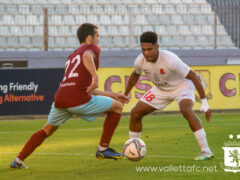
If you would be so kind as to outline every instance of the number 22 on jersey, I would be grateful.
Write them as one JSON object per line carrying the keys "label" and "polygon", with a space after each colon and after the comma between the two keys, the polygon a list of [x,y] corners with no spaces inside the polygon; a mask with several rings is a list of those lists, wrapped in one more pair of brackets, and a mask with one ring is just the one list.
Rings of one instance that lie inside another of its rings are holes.
{"label": "number 22 on jersey", "polygon": [[[76,72],[77,67],[80,65],[81,59],[80,55],[77,55],[77,56],[72,59],[73,60],[68,60],[65,65],[65,74],[63,80],[64,81],[70,78],[77,77],[80,75]],[[68,70],[69,69],[70,71],[69,74],[68,72],[67,74]],[[73,66],[70,66],[71,64]],[[70,68],[70,70],[69,68],[69,66]]]}
{"label": "number 22 on jersey", "polygon": [[143,98],[147,99],[146,100],[146,101],[151,102],[155,97],[155,95],[150,93],[152,92],[151,91],[147,91],[149,92],[145,94]]}

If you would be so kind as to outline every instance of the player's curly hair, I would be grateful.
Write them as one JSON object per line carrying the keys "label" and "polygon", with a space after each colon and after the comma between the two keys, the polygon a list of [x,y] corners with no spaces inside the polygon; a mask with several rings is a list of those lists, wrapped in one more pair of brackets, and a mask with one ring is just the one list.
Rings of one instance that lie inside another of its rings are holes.
{"label": "player's curly hair", "polygon": [[151,31],[147,31],[143,33],[142,33],[140,37],[140,42],[143,43],[152,43],[154,46],[158,41],[158,37],[156,33]]}
{"label": "player's curly hair", "polygon": [[98,28],[96,25],[89,23],[84,23],[80,25],[77,31],[77,36],[80,43],[83,43],[86,39],[88,35],[91,35],[93,38],[95,35],[95,29],[99,29]]}

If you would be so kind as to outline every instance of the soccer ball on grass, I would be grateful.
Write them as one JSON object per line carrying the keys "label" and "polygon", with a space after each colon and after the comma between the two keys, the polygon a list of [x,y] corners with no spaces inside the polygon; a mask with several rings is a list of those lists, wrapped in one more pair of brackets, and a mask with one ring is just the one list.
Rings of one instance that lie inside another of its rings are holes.
{"label": "soccer ball on grass", "polygon": [[127,158],[128,159],[132,161],[138,161],[142,159],[145,156],[146,152],[146,145],[143,140],[142,140],[138,138],[133,138],[128,140],[127,140],[124,145],[124,149],[123,152],[124,154]]}

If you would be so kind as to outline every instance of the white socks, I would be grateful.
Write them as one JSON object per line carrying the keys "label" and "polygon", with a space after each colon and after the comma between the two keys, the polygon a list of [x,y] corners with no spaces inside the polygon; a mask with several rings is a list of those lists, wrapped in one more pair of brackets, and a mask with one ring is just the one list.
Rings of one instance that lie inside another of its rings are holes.
{"label": "white socks", "polygon": [[140,138],[141,136],[141,132],[135,132],[129,131],[129,135],[130,139],[133,138]]}
{"label": "white socks", "polygon": [[195,137],[198,142],[199,146],[200,144],[201,151],[208,152],[206,153],[211,153],[212,155],[212,153],[208,145],[205,131],[202,127],[202,129],[200,129],[194,132]]}
{"label": "white socks", "polygon": [[[212,153],[208,145],[205,131],[202,127],[202,129],[200,129],[194,132],[195,137],[198,142],[199,146],[200,144],[201,151],[208,152],[206,153],[211,153],[212,155]],[[140,138],[141,136],[141,132],[135,132],[129,131],[129,137],[132,138]]]}

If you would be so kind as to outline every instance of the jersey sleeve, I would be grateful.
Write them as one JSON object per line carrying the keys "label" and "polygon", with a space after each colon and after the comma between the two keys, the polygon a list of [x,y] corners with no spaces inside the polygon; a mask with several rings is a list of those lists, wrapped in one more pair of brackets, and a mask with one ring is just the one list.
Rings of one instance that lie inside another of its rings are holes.
{"label": "jersey sleeve", "polygon": [[169,54],[165,57],[167,58],[169,63],[168,66],[169,64],[169,69],[172,71],[177,72],[180,76],[184,77],[188,76],[187,75],[190,71],[191,70],[189,66],[184,63],[176,54],[172,53]]}
{"label": "jersey sleeve", "polygon": [[137,74],[141,74],[142,72],[143,60],[143,56],[141,53],[136,59],[134,63],[135,71]]}

